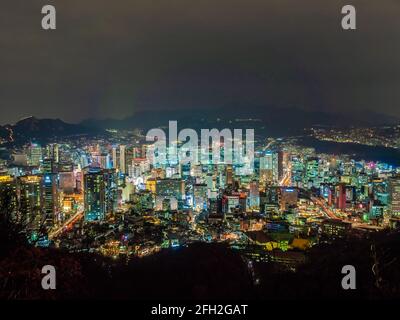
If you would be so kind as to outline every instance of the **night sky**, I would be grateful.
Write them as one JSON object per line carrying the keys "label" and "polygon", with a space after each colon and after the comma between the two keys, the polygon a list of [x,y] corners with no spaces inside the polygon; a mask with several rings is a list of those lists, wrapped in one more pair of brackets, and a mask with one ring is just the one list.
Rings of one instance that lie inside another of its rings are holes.
{"label": "night sky", "polygon": [[[71,122],[77,122],[85,118],[126,117],[139,110],[206,108],[241,102],[279,106],[296,106],[304,109],[341,112],[373,110],[400,117],[400,4],[398,0],[353,1],[321,0],[139,0],[2,0],[0,14],[0,124],[14,122],[23,117],[31,115],[42,118],[59,118]],[[41,30],[41,7],[46,4],[54,4],[57,10],[57,31]],[[341,27],[341,7],[346,4],[353,4],[357,10],[357,31],[344,31]]]}

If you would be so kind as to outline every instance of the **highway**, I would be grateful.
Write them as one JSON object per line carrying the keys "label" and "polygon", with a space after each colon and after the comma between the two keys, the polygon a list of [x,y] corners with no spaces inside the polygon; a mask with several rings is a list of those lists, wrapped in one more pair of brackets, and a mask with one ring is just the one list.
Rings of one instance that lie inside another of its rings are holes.
{"label": "highway", "polygon": [[279,183],[280,186],[284,186],[287,187],[291,185],[291,164],[289,164],[284,175]]}
{"label": "highway", "polygon": [[50,232],[48,236],[49,240],[51,240],[55,237],[59,235],[66,230],[72,227],[73,223],[74,224],[82,218],[83,218],[84,214],[84,212],[83,211],[79,211],[67,220],[65,221],[63,225],[56,229]]}
{"label": "highway", "polygon": [[263,151],[265,151],[276,141],[273,140],[269,142],[263,149]]}
{"label": "highway", "polygon": [[331,219],[336,219],[344,221],[346,221],[352,224],[352,228],[355,229],[371,230],[376,231],[380,231],[384,229],[383,227],[370,225],[371,224],[360,222],[355,222],[344,219],[336,215],[326,204],[324,199],[319,198],[312,196],[311,195],[311,200],[321,208],[327,216]]}
{"label": "highway", "polygon": [[311,196],[311,198],[312,202],[319,206],[329,218],[334,219],[338,219],[342,220],[343,219],[339,217],[328,207],[323,199],[315,197],[316,196]]}

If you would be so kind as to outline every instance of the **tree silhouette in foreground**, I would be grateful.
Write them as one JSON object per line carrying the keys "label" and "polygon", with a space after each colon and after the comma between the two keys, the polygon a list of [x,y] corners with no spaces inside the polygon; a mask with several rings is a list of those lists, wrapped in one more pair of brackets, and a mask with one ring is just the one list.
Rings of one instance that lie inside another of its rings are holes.
{"label": "tree silhouette in foreground", "polygon": [[[340,240],[332,243],[316,246],[307,251],[307,262],[298,268],[297,272],[292,272],[278,264],[270,263],[255,263],[254,270],[256,277],[260,280],[258,284],[254,283],[246,261],[239,253],[222,244],[195,243],[187,247],[164,250],[154,255],[142,258],[134,258],[127,262],[122,259],[113,260],[96,254],[83,253],[77,254],[51,248],[40,248],[27,242],[23,223],[12,215],[6,200],[2,200],[3,205],[0,214],[0,299],[137,299],[141,300],[154,299],[262,299],[359,299],[400,298],[400,232],[376,233],[365,239]],[[341,268],[348,264],[354,265],[357,272],[357,290],[342,290],[341,285]],[[44,265],[53,265],[56,269],[56,290],[42,290],[41,285],[41,270]]]}

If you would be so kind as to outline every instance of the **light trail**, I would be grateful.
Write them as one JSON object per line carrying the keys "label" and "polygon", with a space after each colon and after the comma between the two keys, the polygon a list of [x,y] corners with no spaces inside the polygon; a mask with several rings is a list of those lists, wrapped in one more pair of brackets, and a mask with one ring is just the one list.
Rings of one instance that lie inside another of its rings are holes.
{"label": "light trail", "polygon": [[49,233],[48,237],[50,241],[51,240],[55,237],[56,237],[69,228],[79,220],[82,218],[83,218],[83,211],[80,211],[75,214],[66,221],[65,220],[64,224],[55,230]]}

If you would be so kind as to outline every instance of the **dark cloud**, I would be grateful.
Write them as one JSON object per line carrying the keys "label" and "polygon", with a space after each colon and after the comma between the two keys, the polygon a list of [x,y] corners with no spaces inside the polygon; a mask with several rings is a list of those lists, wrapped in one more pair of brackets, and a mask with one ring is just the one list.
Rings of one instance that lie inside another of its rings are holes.
{"label": "dark cloud", "polygon": [[[356,110],[365,111],[370,109],[399,116],[400,88],[400,3],[395,0],[367,1],[355,0],[351,3],[357,7],[357,31],[343,31],[340,26],[341,10],[346,1],[296,0],[192,0],[142,0],[138,1],[128,0],[59,0],[55,1],[33,0],[3,0],[0,15],[0,88],[1,122],[11,122],[28,115],[43,117],[60,117],[71,122],[90,117],[123,117],[141,109],[196,108],[216,106],[239,101],[280,106],[295,105],[303,108],[338,111]],[[41,29],[41,7],[49,3],[55,5],[57,10],[57,31],[45,31]]]}

